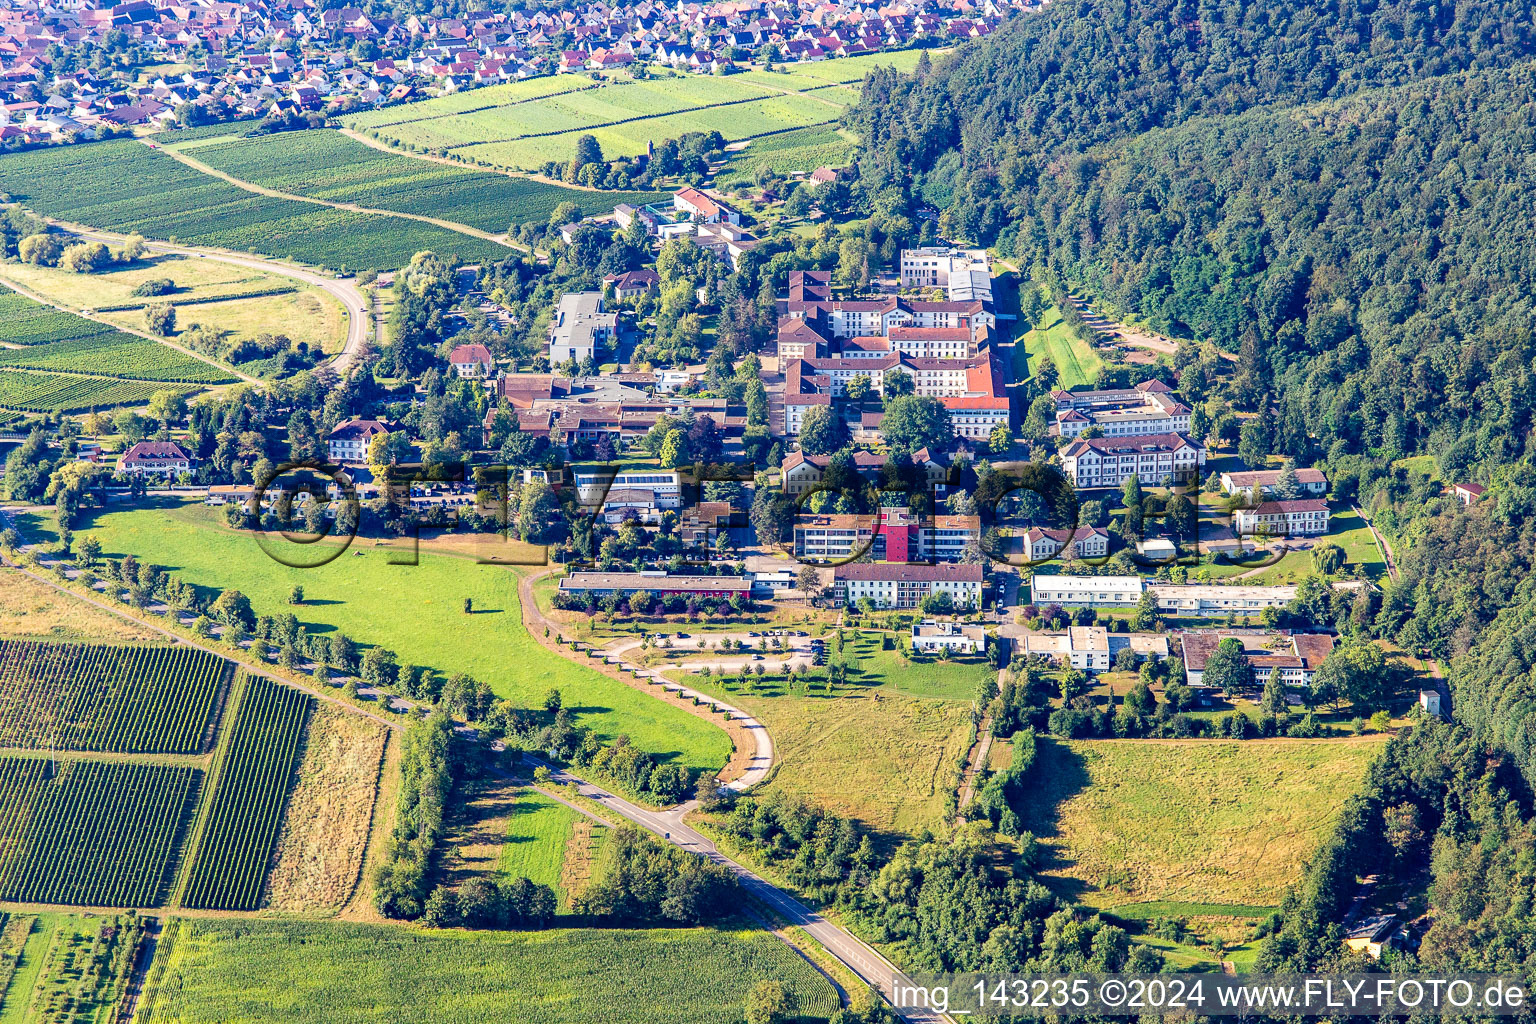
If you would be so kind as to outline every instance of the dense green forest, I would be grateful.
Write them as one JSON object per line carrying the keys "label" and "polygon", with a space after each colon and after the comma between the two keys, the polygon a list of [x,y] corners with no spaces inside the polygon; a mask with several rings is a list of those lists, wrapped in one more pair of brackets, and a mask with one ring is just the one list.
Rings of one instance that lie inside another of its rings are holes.
{"label": "dense green forest", "polygon": [[[1187,339],[1173,365],[1182,391],[1228,443],[1240,433],[1224,409],[1248,410],[1238,450],[1248,459],[1281,454],[1327,470],[1336,498],[1361,503],[1396,541],[1400,574],[1372,599],[1309,612],[1311,624],[1429,651],[1450,665],[1456,722],[1420,724],[1395,738],[1287,899],[1259,961],[1261,969],[1345,966],[1341,926],[1365,874],[1377,874],[1392,891],[1426,894],[1434,922],[1416,953],[1388,954],[1399,964],[1529,972],[1535,963],[1533,784],[1536,780],[1536,473],[1532,224],[1536,222],[1536,37],[1530,5],[1492,0],[1315,3],[1196,0],[1059,0],[912,76],[874,72],[846,123],[863,137],[859,185],[872,207],[932,205],[947,236],[989,244],[1055,290],[1084,292],[1109,309]],[[1486,498],[1469,509],[1445,492],[1445,483],[1470,479],[1489,485]]]}

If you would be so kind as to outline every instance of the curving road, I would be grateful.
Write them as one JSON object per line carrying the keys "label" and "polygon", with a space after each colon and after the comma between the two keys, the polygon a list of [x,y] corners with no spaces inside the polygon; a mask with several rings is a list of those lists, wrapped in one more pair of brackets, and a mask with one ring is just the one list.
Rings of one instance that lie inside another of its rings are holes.
{"label": "curving road", "polygon": [[[681,848],[700,855],[731,870],[745,890],[793,926],[800,927],[847,968],[893,1003],[896,985],[912,986],[911,980],[872,947],[741,864],[720,852],[711,840],[684,822],[685,815],[696,808],[694,800],[665,811],[652,810],[635,804],[525,753],[523,758],[531,767],[548,767],[554,780],[576,787],[576,792]],[[898,1009],[899,1016],[913,1024],[935,1024],[951,1019],[928,1010]],[[559,799],[558,793],[547,794]]]}
{"label": "curving road", "polygon": [[[170,253],[215,261],[292,279],[322,289],[340,302],[348,317],[348,330],[342,351],[328,358],[325,363],[344,376],[374,339],[374,316],[371,304],[352,278],[338,278],[282,261],[253,255],[205,247],[146,240],[143,247],[147,251],[164,254]],[[71,223],[53,218],[41,218],[46,221],[84,239],[120,246],[129,237],[123,234]]]}

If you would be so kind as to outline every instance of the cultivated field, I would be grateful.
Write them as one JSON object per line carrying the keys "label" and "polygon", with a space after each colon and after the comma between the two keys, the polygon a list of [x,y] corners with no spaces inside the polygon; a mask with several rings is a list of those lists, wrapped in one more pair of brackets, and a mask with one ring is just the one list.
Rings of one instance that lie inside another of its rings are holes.
{"label": "cultivated field", "polygon": [[[576,721],[610,740],[624,732],[642,749],[698,769],[718,770],[730,755],[730,740],[723,729],[602,674],[545,651],[522,627],[516,575],[507,569],[423,551],[416,566],[390,563],[402,557],[361,540],[346,554],[318,569],[292,569],[273,560],[247,535],[228,530],[218,513],[193,502],[153,501],[141,507],[97,513],[76,532],[97,534],[105,551],[115,557],[130,551],[143,560],[177,566],[186,579],[208,588],[236,587],[248,596],[259,613],[285,612],[292,585],[303,584],[307,604],[294,610],[313,634],[339,630],[361,642],[381,644],[397,652],[402,662],[431,667],[445,674],[464,672],[489,683],[497,694],[527,708],[539,705],[548,687],[560,687]],[[474,615],[462,614],[465,597],[473,599]]]}
{"label": "cultivated field", "polygon": [[0,900],[99,906],[154,906],[166,899],[185,828],[196,801],[202,773],[195,768],[115,762],[103,763],[30,757],[0,759]]}
{"label": "cultivated field", "polygon": [[229,382],[236,378],[220,369],[173,348],[40,303],[0,286],[0,407],[36,412],[72,411],[97,406],[143,403],[157,390],[193,391],[199,385]]}
{"label": "cultivated field", "polygon": [[13,568],[3,567],[0,571],[0,637],[11,639],[46,639],[59,641],[164,642],[164,637],[132,622],[110,614],[32,578]]}
{"label": "cultivated field", "polygon": [[317,704],[311,715],[295,785],[288,802],[263,905],[278,910],[310,912],[335,911],[346,903],[358,882],[366,849],[388,729],[377,722],[328,704]]}
{"label": "cultivated field", "polygon": [[0,641],[0,747],[124,753],[198,754],[204,751],[218,713],[220,698],[232,672],[232,664],[203,651],[185,646],[108,646]]}
{"label": "cultivated field", "polygon": [[415,151],[452,152],[468,160],[490,166],[532,170],[551,160],[569,159],[578,135],[593,134],[607,158],[645,154],[648,144],[692,132],[718,130],[729,142],[834,123],[843,109],[857,100],[856,84],[873,65],[911,69],[918,60],[916,50],[793,65],[780,73],[756,71],[721,78],[683,75],[636,80],[627,75],[614,75],[599,85],[573,75],[512,84],[346,117],[348,126],[398,146]]}
{"label": "cultivated field", "polygon": [[335,269],[394,269],[407,264],[415,252],[428,249],[473,260],[499,259],[509,252],[500,245],[417,221],[345,211],[257,195],[186,166],[136,141],[120,140],[83,147],[58,147],[0,156],[0,189],[23,205],[39,213],[90,226],[126,232],[137,231],[147,237],[259,253]]}
{"label": "cultivated field", "polygon": [[213,774],[211,804],[196,847],[192,869],[181,902],[187,907],[228,910],[252,910],[258,906],[272,853],[277,841],[287,795],[294,780],[294,769],[309,712],[314,702],[310,697],[261,677],[248,677],[231,733]]}
{"label": "cultivated field", "polygon": [[431,161],[382,152],[335,131],[312,130],[221,142],[201,141],[188,155],[230,176],[276,190],[367,207],[436,217],[495,233],[505,232],[509,225],[533,221],[545,223],[556,206],[568,200],[604,213],[616,203],[642,204],[656,201],[660,194],[642,192],[601,194],[500,174],[456,168]]}
{"label": "cultivated field", "polygon": [[0,369],[0,408],[42,413],[79,411],[94,408],[143,405],[158,391],[189,393],[198,389],[186,385],[24,370]]}
{"label": "cultivated field", "polygon": [[144,1004],[154,1024],[208,1024],[236,1020],[249,1024],[365,1024],[380,1020],[380,1006],[395,1024],[437,1024],[474,1021],[489,1024],[709,1024],[739,1019],[748,988],[762,978],[780,979],[793,988],[805,1013],[824,1018],[837,1008],[832,986],[782,941],[764,932],[703,929],[559,930],[529,933],[449,931],[437,932],[363,925],[254,921],[174,920],[168,925]]}
{"label": "cultivated field", "polygon": [[[180,331],[199,324],[241,340],[265,333],[285,336],[328,352],[338,350],[345,336],[344,313],[337,301],[317,287],[300,287],[289,279],[210,260],[189,259],[177,255],[145,259],[131,265],[85,276],[54,268],[15,263],[0,267],[0,279],[66,307],[92,312],[119,328],[143,330],[145,305],[161,302],[175,307]],[[0,364],[143,378],[218,382],[234,378],[179,351],[86,319],[39,306],[42,311],[90,325],[98,335],[81,337],[74,329],[60,337],[81,339],[18,350],[0,350]],[[133,296],[134,289],[150,280],[172,282],[175,289],[163,296]]]}
{"label": "cultivated field", "polygon": [[1366,769],[1383,746],[1380,738],[1335,740],[1213,741],[1206,740],[1042,741],[1030,785],[1032,797],[1020,810],[1026,828],[1042,839],[1049,851],[1043,880],[1063,894],[1100,907],[1171,900],[1273,907],[1327,832],[1343,799],[1356,790]]}
{"label": "cultivated field", "polygon": [[745,148],[732,154],[728,166],[716,179],[717,185],[737,180],[752,180],[761,169],[766,167],[780,174],[811,171],[822,166],[844,166],[851,157],[854,142],[850,134],[829,125],[822,125],[767,136],[749,141]]}

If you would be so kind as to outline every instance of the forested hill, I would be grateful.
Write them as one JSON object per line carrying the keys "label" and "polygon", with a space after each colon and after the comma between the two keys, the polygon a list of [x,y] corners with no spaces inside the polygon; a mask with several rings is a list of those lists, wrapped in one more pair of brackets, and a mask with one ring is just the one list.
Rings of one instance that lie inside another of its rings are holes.
{"label": "forested hill", "polygon": [[907,181],[941,207],[958,197],[959,233],[991,241],[1057,154],[1201,115],[1236,113],[1262,104],[1309,102],[1461,70],[1504,66],[1536,52],[1536,19],[1527,0],[1341,0],[1323,5],[1309,0],[1054,0],[1044,10],[1016,17],[983,42],[962,47],[923,77],[884,71],[867,80],[862,101],[847,119],[868,143],[860,171],[875,186]]}
{"label": "forested hill", "polygon": [[1020,213],[1020,257],[1041,263],[1119,309],[1137,311],[1159,329],[1208,340],[1241,355],[1234,397],[1248,405],[1270,391],[1281,400],[1281,420],[1300,420],[1293,443],[1321,446],[1287,453],[1313,461],[1335,445],[1392,456],[1434,451],[1446,476],[1461,477],[1475,462],[1509,462],[1527,455],[1536,389],[1531,373],[1536,265],[1536,61],[1511,68],[1457,75],[1316,105],[1197,120],[1084,155],[1041,177],[1031,212]]}

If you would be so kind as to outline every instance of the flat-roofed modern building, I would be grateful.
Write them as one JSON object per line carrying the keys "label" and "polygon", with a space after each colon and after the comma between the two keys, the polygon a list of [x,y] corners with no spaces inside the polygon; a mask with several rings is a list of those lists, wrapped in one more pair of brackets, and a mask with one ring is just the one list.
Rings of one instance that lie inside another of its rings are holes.
{"label": "flat-roofed modern building", "polygon": [[719,598],[749,597],[752,589],[752,577],[734,576],[671,575],[664,573],[638,572],[573,572],[560,580],[559,589],[563,592],[603,596],[611,593],[630,594],[640,591],[662,596],[676,595]]}
{"label": "flat-roofed modern building", "polygon": [[1031,600],[1036,606],[1056,604],[1068,607],[1124,607],[1134,607],[1141,598],[1143,582],[1140,576],[1107,576],[1047,575],[1036,574],[1031,584]]}

